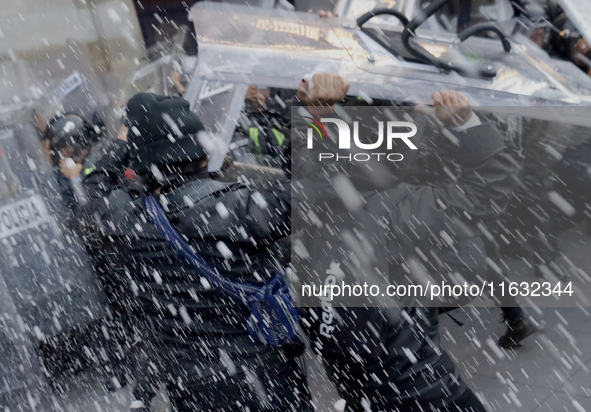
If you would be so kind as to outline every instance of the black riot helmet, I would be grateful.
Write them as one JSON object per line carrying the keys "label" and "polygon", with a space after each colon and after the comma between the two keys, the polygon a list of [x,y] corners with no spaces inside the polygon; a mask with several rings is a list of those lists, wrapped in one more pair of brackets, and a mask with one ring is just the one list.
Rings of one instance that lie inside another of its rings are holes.
{"label": "black riot helmet", "polygon": [[100,128],[98,131],[80,115],[71,113],[67,113],[62,116],[52,119],[48,126],[51,148],[55,164],[59,162],[60,152],[68,152],[67,157],[86,157],[92,144],[100,138]]}

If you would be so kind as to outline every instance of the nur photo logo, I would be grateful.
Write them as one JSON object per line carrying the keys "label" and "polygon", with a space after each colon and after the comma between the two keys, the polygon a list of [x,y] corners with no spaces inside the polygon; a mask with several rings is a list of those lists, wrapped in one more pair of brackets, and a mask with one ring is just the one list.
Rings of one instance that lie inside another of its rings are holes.
{"label": "nur photo logo", "polygon": [[[361,162],[368,161],[373,158],[377,160],[400,161],[405,157],[400,153],[391,152],[394,146],[394,140],[399,139],[411,150],[419,150],[410,139],[417,134],[417,126],[411,122],[399,121],[377,121],[377,137],[370,141],[361,139],[359,135],[359,121],[352,121],[353,133],[348,123],[341,119],[335,118],[321,118],[320,121],[306,116],[307,132],[307,149],[314,149],[315,131],[321,140],[330,140],[326,129],[323,124],[330,123],[336,125],[338,132],[337,142],[339,151],[319,153],[319,161],[331,159],[339,161],[344,160]],[[379,151],[385,143],[385,152]]]}

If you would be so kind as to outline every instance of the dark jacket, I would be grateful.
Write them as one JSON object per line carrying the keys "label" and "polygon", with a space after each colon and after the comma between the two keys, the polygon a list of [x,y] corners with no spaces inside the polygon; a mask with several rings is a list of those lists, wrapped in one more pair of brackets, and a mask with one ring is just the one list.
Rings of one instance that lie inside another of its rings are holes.
{"label": "dark jacket", "polygon": [[[504,210],[516,185],[515,176],[518,168],[504,148],[503,137],[487,123],[457,134],[460,145],[447,153],[457,166],[455,176],[422,184],[402,183],[389,188],[362,192],[364,205],[361,211],[348,211],[325,173],[337,171],[346,175],[358,191],[369,187],[368,179],[359,178],[355,169],[323,167],[311,157],[297,162],[301,169],[292,171],[292,179],[297,180],[293,208],[297,211],[293,230],[301,228],[300,237],[308,256],[293,254],[296,273],[312,274],[303,283],[326,284],[337,263],[342,272],[337,280],[350,284],[367,282],[380,284],[382,293],[387,285],[422,283],[421,274],[436,278],[454,272],[460,273],[469,281],[476,281],[476,275],[485,277],[485,252],[480,228],[491,229]],[[452,361],[439,342],[436,309],[419,310],[416,299],[398,299],[379,296],[373,299],[338,298],[329,303],[324,301],[308,311],[304,325],[335,378],[342,396],[353,404],[365,395],[376,409],[389,409],[401,404],[411,405],[416,401],[437,404],[443,401],[452,401],[462,394],[466,386],[457,375]],[[370,169],[375,173],[378,165]]]}
{"label": "dark jacket", "polygon": [[[144,208],[142,189],[129,186],[120,177],[126,164],[129,146],[117,140],[110,149],[110,153],[98,162],[93,172],[83,180],[90,202],[82,216],[87,226],[86,236],[99,236],[103,241],[102,258],[110,268],[111,275],[123,283],[121,298],[144,330],[148,338],[158,345],[165,345],[159,352],[168,354],[172,358],[169,363],[198,374],[205,374],[210,364],[219,363],[219,349],[223,349],[231,356],[248,356],[269,351],[268,347],[253,341],[248,334],[244,323],[250,311],[244,304],[221,293],[196,274],[193,268],[173,250],[151,221]],[[193,180],[159,196],[171,221],[207,263],[232,280],[260,285],[269,281],[273,270],[283,263],[274,243],[290,233],[290,192],[285,182],[279,182],[266,189],[261,190],[241,184],[227,184],[207,178]],[[195,364],[203,366],[203,371],[193,371]]]}

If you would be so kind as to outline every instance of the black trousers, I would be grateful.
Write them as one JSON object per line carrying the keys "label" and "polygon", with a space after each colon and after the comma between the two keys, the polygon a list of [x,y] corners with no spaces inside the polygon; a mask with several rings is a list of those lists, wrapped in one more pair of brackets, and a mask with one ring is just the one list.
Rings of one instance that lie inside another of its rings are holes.
{"label": "black trousers", "polygon": [[365,412],[369,406],[371,410],[398,411],[438,411],[485,412],[484,407],[455,372],[455,366],[439,342],[437,308],[354,308],[325,307],[321,308],[306,308],[302,309],[303,327],[311,341],[312,347],[324,364],[327,374],[347,403],[347,412]]}
{"label": "black trousers", "polygon": [[168,383],[168,393],[175,412],[240,412],[244,411],[255,412],[313,412],[310,395],[307,383],[305,365],[300,354],[290,350],[280,352],[278,356],[267,357],[236,365],[236,371],[232,376],[227,372],[208,378],[185,381],[180,384],[172,382]]}

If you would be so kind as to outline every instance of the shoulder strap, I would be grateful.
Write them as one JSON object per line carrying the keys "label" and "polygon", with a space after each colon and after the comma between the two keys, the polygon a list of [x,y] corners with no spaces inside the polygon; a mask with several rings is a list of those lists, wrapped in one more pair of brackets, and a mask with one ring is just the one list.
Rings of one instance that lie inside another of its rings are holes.
{"label": "shoulder strap", "polygon": [[176,229],[172,226],[160,204],[153,196],[145,196],[144,203],[147,212],[160,232],[177,252],[191,263],[198,273],[223,292],[232,297],[247,302],[263,299],[264,294],[264,288],[246,283],[233,282],[222,276],[212,267],[206,263],[204,259],[196,253]]}

